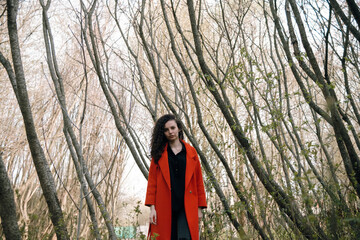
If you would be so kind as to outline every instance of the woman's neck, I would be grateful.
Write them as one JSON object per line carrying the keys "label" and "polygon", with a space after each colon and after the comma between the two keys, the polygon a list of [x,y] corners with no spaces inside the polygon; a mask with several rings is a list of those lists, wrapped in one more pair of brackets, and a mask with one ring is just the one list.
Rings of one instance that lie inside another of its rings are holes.
{"label": "woman's neck", "polygon": [[169,141],[169,146],[172,148],[179,148],[181,145],[181,143],[179,139],[177,139],[173,141]]}

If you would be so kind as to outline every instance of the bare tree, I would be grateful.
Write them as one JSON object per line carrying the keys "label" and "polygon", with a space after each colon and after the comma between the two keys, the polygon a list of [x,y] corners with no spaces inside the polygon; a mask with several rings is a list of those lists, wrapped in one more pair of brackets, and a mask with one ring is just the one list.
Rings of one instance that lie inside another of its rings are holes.
{"label": "bare tree", "polygon": [[18,1],[7,1],[7,18],[10,44],[12,56],[12,62],[14,67],[14,71],[9,62],[2,56],[1,61],[8,74],[20,107],[23,117],[28,140],[33,159],[43,191],[45,197],[51,214],[51,219],[55,227],[56,234],[59,239],[69,239],[68,234],[64,223],[63,216],[56,192],[54,181],[52,176],[43,151],[38,139],[34,124],[26,88],[25,77],[22,64],[18,39],[16,18],[18,6]]}
{"label": "bare tree", "polygon": [[0,196],[1,201],[0,204],[0,213],[2,221],[2,227],[5,234],[6,239],[21,239],[21,236],[18,225],[17,220],[16,208],[14,199],[14,195],[10,181],[7,175],[7,172],[4,163],[2,159],[2,152],[0,152]]}

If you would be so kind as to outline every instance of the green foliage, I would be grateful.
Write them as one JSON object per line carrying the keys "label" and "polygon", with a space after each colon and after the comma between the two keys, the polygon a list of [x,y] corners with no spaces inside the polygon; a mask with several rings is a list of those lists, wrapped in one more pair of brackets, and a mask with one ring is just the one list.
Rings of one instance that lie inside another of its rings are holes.
{"label": "green foliage", "polygon": [[161,236],[157,233],[153,233],[153,235],[149,238],[152,240],[156,240],[158,236]]}

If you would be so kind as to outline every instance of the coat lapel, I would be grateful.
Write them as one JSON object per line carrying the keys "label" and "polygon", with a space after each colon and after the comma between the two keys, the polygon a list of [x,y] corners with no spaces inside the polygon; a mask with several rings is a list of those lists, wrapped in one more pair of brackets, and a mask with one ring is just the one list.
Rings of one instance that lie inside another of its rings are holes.
{"label": "coat lapel", "polygon": [[170,177],[170,173],[168,159],[168,154],[167,150],[168,144],[165,145],[164,151],[161,157],[158,162],[159,165],[163,176],[169,188],[170,190],[171,188]]}
{"label": "coat lapel", "polygon": [[194,153],[190,147],[190,145],[183,141],[184,145],[185,143],[186,153],[186,165],[185,182],[185,189],[186,191],[187,187],[189,184],[193,174],[194,173],[196,164],[195,159]]}

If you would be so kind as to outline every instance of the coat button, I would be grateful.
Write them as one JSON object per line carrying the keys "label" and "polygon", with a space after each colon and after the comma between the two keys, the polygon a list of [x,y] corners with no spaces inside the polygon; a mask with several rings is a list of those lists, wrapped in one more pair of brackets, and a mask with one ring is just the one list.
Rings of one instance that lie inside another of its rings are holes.
{"label": "coat button", "polygon": [[191,193],[192,193],[191,189],[190,192]]}

